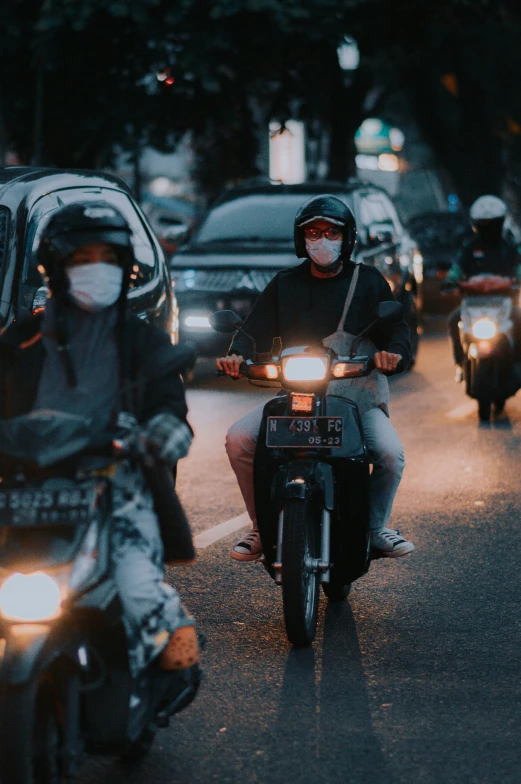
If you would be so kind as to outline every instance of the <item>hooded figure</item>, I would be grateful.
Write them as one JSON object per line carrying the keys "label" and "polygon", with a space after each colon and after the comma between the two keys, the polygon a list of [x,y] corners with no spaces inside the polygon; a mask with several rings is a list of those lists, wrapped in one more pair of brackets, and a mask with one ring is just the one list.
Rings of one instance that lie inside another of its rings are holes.
{"label": "hooded figure", "polygon": [[[164,552],[156,512],[165,506],[163,495],[178,505],[173,486],[171,466],[187,454],[192,439],[182,381],[179,373],[181,348],[171,345],[168,335],[128,311],[126,298],[131,275],[138,273],[132,246],[132,232],[123,216],[111,205],[100,201],[69,205],[54,213],[43,231],[38,253],[41,270],[46,274],[49,292],[44,312],[27,321],[12,325],[0,338],[0,417],[9,418],[45,409],[80,415],[88,421],[93,436],[116,424],[120,413],[130,413],[143,428],[148,452],[163,463],[146,474],[122,463],[113,480],[114,513],[112,549],[113,573],[124,609],[131,669],[134,675],[158,656],[164,669],[178,669],[180,644],[187,653],[180,666],[190,666],[199,658],[193,619],[186,612],[175,589],[164,582]],[[189,540],[188,557],[193,557],[193,546]],[[154,484],[154,498],[149,484]]]}

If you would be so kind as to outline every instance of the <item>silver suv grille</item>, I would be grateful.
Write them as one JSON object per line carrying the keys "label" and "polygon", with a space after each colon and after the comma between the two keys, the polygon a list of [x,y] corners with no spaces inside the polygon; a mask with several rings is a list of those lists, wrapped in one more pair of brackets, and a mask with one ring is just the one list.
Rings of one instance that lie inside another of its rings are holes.
{"label": "silver suv grille", "polygon": [[225,293],[244,289],[261,293],[275,275],[276,271],[259,270],[249,271],[240,268],[239,270],[211,271],[199,270],[188,273],[179,270],[174,273],[174,279],[180,290],[204,291]]}

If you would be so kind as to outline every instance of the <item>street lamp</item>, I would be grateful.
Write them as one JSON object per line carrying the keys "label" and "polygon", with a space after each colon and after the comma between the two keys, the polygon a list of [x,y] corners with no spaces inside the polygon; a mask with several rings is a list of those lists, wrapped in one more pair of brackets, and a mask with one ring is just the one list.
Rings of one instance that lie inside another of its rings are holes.
{"label": "street lamp", "polygon": [[360,61],[360,52],[356,40],[351,36],[345,34],[343,40],[337,48],[337,54],[340,67],[343,71],[353,71],[358,68]]}

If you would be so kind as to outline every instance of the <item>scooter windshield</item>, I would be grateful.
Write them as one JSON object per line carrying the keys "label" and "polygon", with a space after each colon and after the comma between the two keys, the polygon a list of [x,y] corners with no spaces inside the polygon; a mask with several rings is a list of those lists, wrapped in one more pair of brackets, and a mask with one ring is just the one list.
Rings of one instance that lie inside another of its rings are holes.
{"label": "scooter windshield", "polygon": [[58,411],[41,410],[7,420],[0,421],[0,454],[11,459],[29,463],[44,468],[60,462],[86,449],[92,442],[91,419]]}

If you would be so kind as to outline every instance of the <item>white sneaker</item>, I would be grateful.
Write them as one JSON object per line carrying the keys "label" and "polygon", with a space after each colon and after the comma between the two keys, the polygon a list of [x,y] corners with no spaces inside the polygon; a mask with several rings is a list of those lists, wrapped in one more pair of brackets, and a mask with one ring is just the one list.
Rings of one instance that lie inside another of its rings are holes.
{"label": "white sneaker", "polygon": [[457,365],[456,364],[455,375],[455,383],[459,383],[463,382],[464,378],[463,368],[461,366]]}
{"label": "white sneaker", "polygon": [[379,555],[386,557],[399,557],[412,552],[415,548],[413,543],[408,541],[395,530],[384,528],[383,530],[371,533],[371,549],[379,551]]}
{"label": "white sneaker", "polygon": [[236,560],[243,561],[253,561],[258,559],[262,554],[263,550],[258,530],[253,529],[240,540],[239,540],[230,553],[231,557]]}

